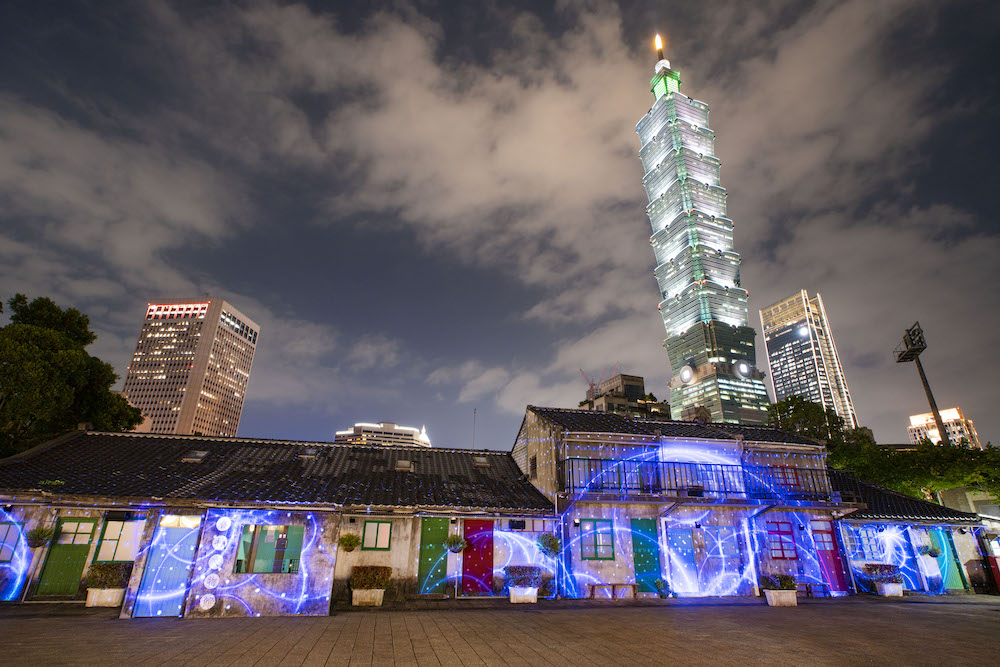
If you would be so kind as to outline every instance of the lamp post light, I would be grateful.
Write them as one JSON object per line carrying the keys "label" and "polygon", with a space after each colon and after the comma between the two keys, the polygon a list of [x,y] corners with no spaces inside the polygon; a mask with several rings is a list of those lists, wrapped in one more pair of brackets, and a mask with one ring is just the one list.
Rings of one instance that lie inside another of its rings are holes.
{"label": "lamp post light", "polygon": [[951,444],[921,363],[918,356],[926,349],[927,345],[918,321],[913,326],[907,329],[901,343],[894,351],[896,362],[901,363],[914,361],[918,370],[938,431],[942,444],[947,446]]}

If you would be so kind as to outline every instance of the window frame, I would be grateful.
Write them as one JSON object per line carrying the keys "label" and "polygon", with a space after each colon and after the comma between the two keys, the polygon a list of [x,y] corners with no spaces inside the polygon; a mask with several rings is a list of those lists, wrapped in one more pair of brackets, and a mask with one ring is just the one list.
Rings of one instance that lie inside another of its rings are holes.
{"label": "window frame", "polygon": [[[794,538],[794,530],[791,521],[779,521],[767,521],[766,526],[768,538],[768,547],[769,557],[773,560],[798,560],[797,548]],[[788,525],[787,531],[781,528],[782,525]],[[775,555],[776,550],[780,555]],[[791,545],[790,549],[785,545]],[[791,556],[786,555],[790,552]]]}
{"label": "window frame", "polygon": [[[233,574],[258,575],[297,575],[301,574],[302,558],[302,551],[305,544],[305,524],[257,524],[247,523],[242,526],[236,552],[237,557],[233,565]],[[288,562],[288,571],[273,571],[273,558],[271,571],[255,571],[254,566],[257,560],[260,543],[267,529],[275,529],[275,551],[277,551],[277,542],[280,529],[284,527],[286,544],[283,555],[282,563]],[[302,528],[302,539],[299,544],[298,551],[295,558],[289,557],[287,544],[292,528]],[[249,549],[242,559],[239,558],[243,537],[249,527],[251,540]],[[239,569],[239,564],[243,562],[243,570]]]}
{"label": "window frame", "polygon": [[[613,519],[580,519],[580,538],[581,560],[615,560],[614,532]],[[589,547],[584,539],[589,536],[593,536],[593,555],[588,556],[586,550]],[[599,544],[598,539],[599,535],[609,535],[610,541],[608,545]],[[610,556],[601,556],[598,549],[603,546],[610,546]],[[592,524],[592,527],[589,531],[585,529],[585,524]],[[608,526],[606,532],[600,528],[605,524]]]}
{"label": "window frame", "polygon": [[2,559],[3,548],[0,548],[0,564],[5,564],[13,562],[15,556],[17,551],[17,546],[20,542],[24,527],[24,523],[12,522],[0,522],[0,527],[8,527],[3,537],[4,539],[0,544],[6,543],[6,538],[9,537],[11,527],[16,530],[16,538],[10,545],[10,558],[6,560]]}
{"label": "window frame", "polygon": [[[387,551],[391,550],[392,536],[392,520],[366,520],[362,528],[362,540],[361,551]],[[384,547],[378,547],[378,525],[389,524],[389,533],[387,545]],[[368,530],[369,524],[375,524],[375,546],[371,547],[364,546],[365,542],[365,536]]]}
{"label": "window frame", "polygon": [[[121,539],[121,534],[125,529],[125,524],[132,522],[141,522],[145,528],[146,518],[141,519],[105,519],[98,537],[96,549],[95,548],[92,563],[100,563],[123,562],[134,563],[136,558],[128,559],[112,559],[108,560],[100,559],[99,557],[107,530],[108,524],[112,522],[119,522],[123,524],[119,537],[115,539],[115,549],[113,555],[117,554]],[[143,530],[137,534],[137,541],[141,544],[142,534]],[[138,543],[136,549],[137,555],[140,550]]]}

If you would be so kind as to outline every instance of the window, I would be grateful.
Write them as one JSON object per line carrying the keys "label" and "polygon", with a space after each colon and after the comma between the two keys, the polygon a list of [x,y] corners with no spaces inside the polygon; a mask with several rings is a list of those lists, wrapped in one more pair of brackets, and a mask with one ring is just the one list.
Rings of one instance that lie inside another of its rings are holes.
{"label": "window", "polygon": [[816,549],[820,551],[834,551],[836,548],[834,542],[832,522],[827,520],[811,520],[810,524],[813,538]]}
{"label": "window", "polygon": [[249,526],[244,526],[238,550],[235,573],[298,573],[304,533],[304,526],[269,525],[265,526]]}
{"label": "window", "polygon": [[796,489],[800,486],[797,472],[794,467],[783,466],[773,467],[774,476],[776,481],[780,487],[788,489]]}
{"label": "window", "polygon": [[529,475],[530,479],[537,479],[537,456],[532,456],[529,460]]}
{"label": "window", "polygon": [[612,520],[586,519],[580,521],[581,535],[581,558],[585,560],[614,560],[613,527]]}
{"label": "window", "polygon": [[792,530],[792,526],[791,522],[773,521],[766,522],[768,537],[768,546],[771,558],[781,560],[793,560],[797,559],[797,555]]}
{"label": "window", "polygon": [[392,522],[388,521],[366,521],[363,530],[362,550],[388,550],[390,547]]}
{"label": "window", "polygon": [[853,530],[849,530],[848,534],[850,538],[851,555],[854,560],[879,561],[884,557],[884,551],[882,543],[879,538],[877,530],[873,527],[861,527]]}
{"label": "window", "polygon": [[137,553],[138,547],[145,521],[141,520],[124,521],[110,520],[105,523],[104,530],[96,556],[95,561],[134,561]]}
{"label": "window", "polygon": [[474,459],[474,463],[475,467],[483,467],[487,468],[491,466],[490,462],[486,456],[480,456],[478,455],[473,457]]}
{"label": "window", "polygon": [[7,563],[12,561],[14,554],[16,545],[20,537],[21,529],[19,525],[12,523],[0,523],[0,563]]}
{"label": "window", "polygon": [[65,521],[60,524],[57,542],[64,545],[85,545],[90,543],[95,523],[92,521],[83,522],[71,521]]}

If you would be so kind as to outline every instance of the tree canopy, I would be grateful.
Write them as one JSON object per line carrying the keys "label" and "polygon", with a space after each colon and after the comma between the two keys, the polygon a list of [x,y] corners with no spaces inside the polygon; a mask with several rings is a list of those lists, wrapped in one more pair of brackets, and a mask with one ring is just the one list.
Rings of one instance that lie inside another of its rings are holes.
{"label": "tree canopy", "polygon": [[98,430],[124,431],[133,429],[142,419],[139,410],[129,405],[125,399],[110,390],[118,378],[112,366],[87,353],[85,347],[96,339],[86,315],[73,308],[62,309],[50,299],[41,297],[29,302],[25,295],[19,294],[9,300],[10,323],[0,328],[0,456],[7,456],[24,450],[86,422]]}
{"label": "tree canopy", "polygon": [[841,418],[828,409],[798,397],[790,397],[770,406],[771,425],[811,438],[825,441],[828,449],[828,463],[832,468],[849,470],[869,482],[915,497],[931,497],[934,492],[960,487],[970,487],[1000,497],[1000,448],[988,447],[984,450],[972,449],[962,443],[950,446],[936,445],[925,439],[912,450],[894,448],[877,445],[870,430],[865,428],[845,429]]}

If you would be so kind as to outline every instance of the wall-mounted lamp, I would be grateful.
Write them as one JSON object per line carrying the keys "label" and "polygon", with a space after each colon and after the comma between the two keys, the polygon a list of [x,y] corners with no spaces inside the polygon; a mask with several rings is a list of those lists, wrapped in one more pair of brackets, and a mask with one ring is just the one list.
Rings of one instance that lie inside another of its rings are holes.
{"label": "wall-mounted lamp", "polygon": [[457,518],[450,518],[450,524],[454,525],[455,524],[457,523]]}
{"label": "wall-mounted lamp", "polygon": [[578,518],[574,518],[573,523],[573,524],[575,527],[579,527],[580,525],[580,519]]}
{"label": "wall-mounted lamp", "polygon": [[694,525],[695,529],[701,529],[701,524],[696,522]]}
{"label": "wall-mounted lamp", "polygon": [[352,524],[356,522],[356,520],[354,517],[350,517],[348,522]]}

